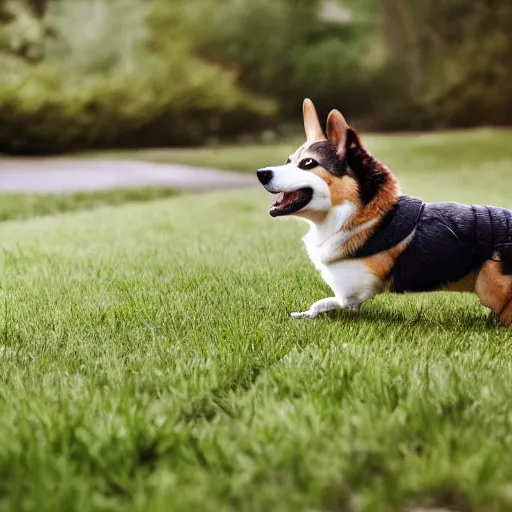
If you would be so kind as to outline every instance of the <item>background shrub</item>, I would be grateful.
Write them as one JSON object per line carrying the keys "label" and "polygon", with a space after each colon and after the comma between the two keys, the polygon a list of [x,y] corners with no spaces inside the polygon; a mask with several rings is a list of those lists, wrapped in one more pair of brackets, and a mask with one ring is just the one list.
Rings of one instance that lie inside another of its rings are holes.
{"label": "background shrub", "polygon": [[304,96],[311,96],[321,112],[326,113],[335,104],[350,116],[369,115],[370,90],[369,85],[375,70],[374,39],[367,36],[374,27],[367,17],[352,18],[344,23],[320,17],[322,3],[318,0],[229,0],[213,7],[208,17],[211,21],[198,37],[198,52],[217,62],[230,63],[238,71],[241,82],[245,87],[277,99],[282,117],[286,119],[296,119]]}
{"label": "background shrub", "polygon": [[[41,47],[42,62],[30,63],[7,48],[9,64],[3,63],[0,87],[0,152],[31,154],[54,153],[91,148],[202,144],[213,138],[232,137],[245,131],[256,132],[273,125],[276,108],[273,101],[247,92],[238,86],[235,74],[193,56],[189,45],[179,40],[163,53],[153,42],[150,31],[151,9],[137,0],[77,1],[73,3],[56,3],[44,19],[46,31],[50,30],[54,37],[47,37]],[[86,31],[83,27],[83,19],[88,19]],[[31,16],[28,8],[24,15]],[[180,20],[178,10],[175,20]]]}
{"label": "background shrub", "polygon": [[121,74],[104,79],[96,77],[81,81],[62,74],[61,70],[48,68],[31,70],[18,79],[0,85],[0,148],[3,152],[32,154],[53,153],[90,148],[132,147],[203,144],[213,137],[230,137],[249,127],[256,132],[273,122],[274,104],[239,91],[232,76],[200,62],[193,66],[187,61],[182,64],[174,62],[169,71],[162,68],[158,80],[143,73]]}
{"label": "background shrub", "polygon": [[333,107],[340,108],[352,123],[365,119],[368,126],[380,129],[421,129],[509,123],[512,113],[512,96],[509,91],[512,78],[512,4],[507,0],[472,2],[461,0],[229,0],[0,0],[0,152],[38,154],[92,148],[202,144],[211,140],[236,137],[300,122],[300,104],[305,95],[313,98],[323,117]]}

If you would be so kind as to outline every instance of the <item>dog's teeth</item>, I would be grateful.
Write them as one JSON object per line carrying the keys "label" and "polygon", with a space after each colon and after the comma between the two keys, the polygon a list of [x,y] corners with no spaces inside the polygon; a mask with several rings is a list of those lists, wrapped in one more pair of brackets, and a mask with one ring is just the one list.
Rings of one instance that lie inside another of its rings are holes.
{"label": "dog's teeth", "polygon": [[273,210],[277,209],[284,198],[284,193],[282,192],[276,196],[276,200],[273,204],[271,208],[271,210]]}

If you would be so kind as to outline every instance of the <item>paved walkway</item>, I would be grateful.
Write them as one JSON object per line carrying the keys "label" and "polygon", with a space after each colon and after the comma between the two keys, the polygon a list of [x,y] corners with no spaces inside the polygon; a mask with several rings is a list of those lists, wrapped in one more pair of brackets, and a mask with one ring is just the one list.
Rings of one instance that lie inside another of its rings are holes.
{"label": "paved walkway", "polygon": [[257,184],[255,176],[250,174],[241,174],[210,169],[202,169],[180,165],[160,164],[134,161],[100,160],[77,160],[62,158],[0,158],[0,192],[38,192],[42,193],[59,192],[73,192],[103,190],[117,188],[129,188],[157,186],[167,186],[185,190],[210,190],[249,187]]}

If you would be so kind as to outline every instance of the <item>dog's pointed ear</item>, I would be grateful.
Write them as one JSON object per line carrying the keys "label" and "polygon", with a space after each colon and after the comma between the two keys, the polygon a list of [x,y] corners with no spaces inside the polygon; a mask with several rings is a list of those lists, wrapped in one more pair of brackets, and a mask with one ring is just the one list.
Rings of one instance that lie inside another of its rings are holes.
{"label": "dog's pointed ear", "polygon": [[316,109],[312,101],[308,98],[306,98],[303,103],[303,107],[304,127],[308,143],[319,141],[326,140],[324,133],[320,124]]}
{"label": "dog's pointed ear", "polygon": [[345,152],[347,139],[347,135],[349,128],[349,126],[342,114],[337,110],[332,110],[328,116],[327,125],[327,137],[336,150],[337,154],[341,157]]}

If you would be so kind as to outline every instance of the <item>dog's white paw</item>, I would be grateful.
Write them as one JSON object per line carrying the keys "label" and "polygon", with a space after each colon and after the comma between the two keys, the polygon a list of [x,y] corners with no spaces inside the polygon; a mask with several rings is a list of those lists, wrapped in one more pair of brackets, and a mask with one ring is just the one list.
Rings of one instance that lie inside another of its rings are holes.
{"label": "dog's white paw", "polygon": [[300,319],[307,318],[312,319],[318,317],[318,316],[344,307],[344,305],[338,298],[333,297],[320,300],[314,303],[307,311],[301,312],[292,313],[291,316],[293,318]]}
{"label": "dog's white paw", "polygon": [[297,319],[312,318],[312,316],[310,312],[309,311],[305,311],[303,312],[292,312],[290,315],[291,318]]}

